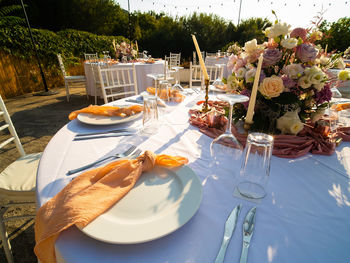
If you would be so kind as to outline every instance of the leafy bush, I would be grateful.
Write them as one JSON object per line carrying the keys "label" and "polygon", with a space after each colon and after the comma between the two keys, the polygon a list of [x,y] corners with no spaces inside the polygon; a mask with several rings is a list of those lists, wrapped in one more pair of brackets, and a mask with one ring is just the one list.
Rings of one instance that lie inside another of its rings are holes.
{"label": "leafy bush", "polygon": [[[73,65],[84,57],[84,53],[102,53],[102,51],[110,51],[110,53],[113,57],[114,52],[112,42],[114,38],[117,42],[128,41],[127,39],[121,36],[102,36],[82,31],[69,29],[57,32],[57,33],[47,30],[39,29],[32,29],[33,37],[37,47],[39,56],[45,68],[54,69],[58,69],[58,63],[56,54],[61,53],[66,59],[66,66]],[[15,26],[11,28],[0,28],[0,49],[15,56],[28,60],[32,60],[35,54],[29,34],[28,29],[21,26]]]}

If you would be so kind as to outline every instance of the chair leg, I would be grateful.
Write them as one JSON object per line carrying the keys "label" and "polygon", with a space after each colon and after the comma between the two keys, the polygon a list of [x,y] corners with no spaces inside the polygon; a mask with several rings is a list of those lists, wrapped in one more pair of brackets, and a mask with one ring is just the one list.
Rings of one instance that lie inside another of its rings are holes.
{"label": "chair leg", "polygon": [[6,229],[6,227],[2,219],[3,219],[3,215],[6,210],[4,210],[2,209],[0,216],[0,236],[3,246],[8,263],[14,263],[13,254],[12,256],[10,241],[9,243],[8,235]]}

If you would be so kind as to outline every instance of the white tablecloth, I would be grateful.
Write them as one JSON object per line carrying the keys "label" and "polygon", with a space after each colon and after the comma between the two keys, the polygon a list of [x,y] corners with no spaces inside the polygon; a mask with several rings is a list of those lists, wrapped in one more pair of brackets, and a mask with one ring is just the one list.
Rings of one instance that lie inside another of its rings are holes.
{"label": "white tablecloth", "polygon": [[[152,79],[146,76],[149,74],[164,74],[164,62],[162,59],[161,61],[157,61],[153,64],[138,63],[134,63],[136,72],[137,80],[138,92],[140,93],[146,90],[147,87],[154,85]],[[87,86],[87,91],[90,96],[95,96],[95,84],[93,74],[90,63],[84,63],[84,69],[86,78]],[[116,67],[131,66],[133,63],[118,63],[120,64],[115,64],[110,67]],[[99,89],[97,95],[101,96],[102,95]]]}
{"label": "white tablecloth", "polygon": [[[149,138],[142,140],[138,137],[121,137],[98,139],[83,141],[73,141],[74,135],[78,132],[107,129],[103,127],[95,127],[82,124],[75,120],[62,128],[52,139],[44,151],[38,170],[37,183],[38,206],[42,205],[62,189],[71,179],[64,174],[69,170],[94,161],[113,152],[120,152],[125,143],[135,143],[143,150],[150,150],[155,152],[189,157],[189,165],[202,181],[203,191],[203,198],[199,209],[189,222],[173,233],[159,239],[141,244],[129,245],[119,245],[103,243],[87,236],[75,227],[70,228],[62,233],[56,243],[57,262],[85,263],[94,262],[113,262],[132,263],[148,262],[157,263],[198,262],[202,263],[214,261],[219,250],[224,231],[224,225],[228,215],[237,204],[243,204],[243,208],[239,217],[237,226],[227,250],[225,262],[239,262],[242,245],[242,224],[247,211],[257,205],[256,223],[248,256],[248,262],[289,262],[293,263],[312,262],[338,263],[350,261],[350,143],[342,143],[332,156],[325,156],[308,154],[296,159],[287,159],[272,157],[271,171],[267,190],[268,194],[259,205],[233,196],[235,175],[240,168],[230,164],[214,170],[208,147],[212,139],[199,132],[197,128],[183,123],[187,118],[188,108],[194,106],[189,97],[185,102],[170,114],[163,117],[165,123],[160,128],[158,133]],[[132,126],[138,125],[141,120],[137,120]]]}
{"label": "white tablecloth", "polygon": [[224,64],[224,68],[223,77],[227,78],[230,74],[227,69],[227,64],[229,60],[229,57],[206,57],[205,60],[205,65],[210,66],[215,66],[217,64]]}

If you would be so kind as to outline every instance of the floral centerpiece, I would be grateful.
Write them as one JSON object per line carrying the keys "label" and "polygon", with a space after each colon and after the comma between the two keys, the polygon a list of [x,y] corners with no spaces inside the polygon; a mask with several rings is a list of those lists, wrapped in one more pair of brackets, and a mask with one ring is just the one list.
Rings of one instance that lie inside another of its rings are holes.
{"label": "floral centerpiece", "polygon": [[[265,30],[268,41],[259,45],[255,39],[245,43],[242,51],[236,55],[231,55],[228,64],[228,68],[232,73],[227,80],[228,89],[232,92],[250,96],[255,76],[259,56],[263,53],[263,62],[258,84],[258,89],[255,106],[253,122],[251,129],[275,134],[296,134],[302,130],[305,122],[309,120],[315,121],[322,116],[332,96],[331,87],[327,74],[327,65],[320,63],[324,52],[320,47],[315,45],[315,41],[322,39],[321,31],[298,28],[292,30],[290,25],[276,21],[273,26]],[[234,115],[234,120],[245,119],[248,103],[235,104]]]}
{"label": "floral centerpiece", "polygon": [[133,43],[129,44],[124,41],[119,44],[115,44],[115,42],[113,42],[114,49],[116,54],[116,58],[123,62],[125,62],[131,60],[136,59],[138,53],[136,49],[134,49],[134,45],[132,44]]}

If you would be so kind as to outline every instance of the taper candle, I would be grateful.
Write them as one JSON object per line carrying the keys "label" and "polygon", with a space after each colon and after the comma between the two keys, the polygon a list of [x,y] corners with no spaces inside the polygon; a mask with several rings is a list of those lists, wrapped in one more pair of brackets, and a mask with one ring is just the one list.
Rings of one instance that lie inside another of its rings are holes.
{"label": "taper candle", "polygon": [[204,78],[205,80],[209,80],[209,77],[206,69],[205,64],[198,45],[195,35],[192,34],[193,41],[195,46],[196,50],[199,60],[201,68],[203,72]]}
{"label": "taper candle", "polygon": [[260,75],[263,59],[263,54],[261,54],[258,61],[258,64],[255,75],[254,82],[250,98],[247,112],[246,119],[245,117],[245,122],[249,124],[252,124],[252,120],[253,118],[255,105],[257,92],[258,87],[259,83]]}

